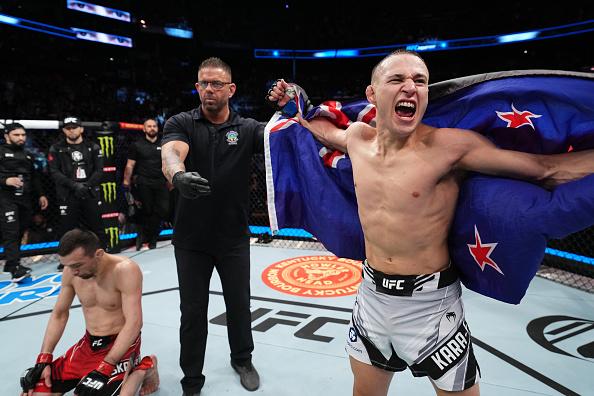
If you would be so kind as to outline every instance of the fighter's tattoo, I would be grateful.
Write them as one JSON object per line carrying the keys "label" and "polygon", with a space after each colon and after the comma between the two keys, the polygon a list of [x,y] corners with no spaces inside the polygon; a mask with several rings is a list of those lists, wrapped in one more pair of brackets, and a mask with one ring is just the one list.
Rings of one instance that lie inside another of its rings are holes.
{"label": "fighter's tattoo", "polygon": [[162,152],[162,169],[163,173],[169,182],[171,182],[174,175],[179,171],[185,171],[185,166],[181,158],[181,154],[179,150],[172,146],[173,147],[165,147]]}

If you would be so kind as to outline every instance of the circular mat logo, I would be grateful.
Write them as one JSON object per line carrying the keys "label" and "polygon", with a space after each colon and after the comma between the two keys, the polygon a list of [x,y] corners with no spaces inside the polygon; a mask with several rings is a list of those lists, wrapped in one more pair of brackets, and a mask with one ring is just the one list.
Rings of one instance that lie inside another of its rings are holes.
{"label": "circular mat logo", "polygon": [[361,280],[361,261],[354,260],[332,256],[302,256],[281,261],[268,266],[262,273],[262,281],[271,288],[284,293],[301,296],[312,297],[330,297],[351,295],[355,293]]}

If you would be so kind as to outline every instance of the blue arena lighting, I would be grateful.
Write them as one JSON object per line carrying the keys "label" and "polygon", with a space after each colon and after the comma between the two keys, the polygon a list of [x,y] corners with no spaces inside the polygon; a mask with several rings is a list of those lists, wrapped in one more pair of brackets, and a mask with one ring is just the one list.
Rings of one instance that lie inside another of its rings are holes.
{"label": "blue arena lighting", "polygon": [[3,14],[0,14],[0,23],[6,24],[20,28],[57,36],[70,39],[76,39],[75,33],[71,30],[58,27],[21,18],[11,16]]}
{"label": "blue arena lighting", "polygon": [[193,31],[191,30],[178,28],[166,27],[162,30],[169,36],[175,37],[179,38],[190,39],[193,37]]}
{"label": "blue arena lighting", "polygon": [[120,234],[119,236],[119,240],[124,240],[135,239],[137,237],[137,233],[130,233],[126,234]]}
{"label": "blue arena lighting", "polygon": [[312,55],[317,58],[327,58],[348,57],[357,57],[359,53],[358,54],[358,50],[331,50],[327,51],[317,52]]}
{"label": "blue arena lighting", "polygon": [[563,251],[550,248],[546,248],[544,253],[551,255],[571,260],[590,265],[594,265],[594,258],[584,256],[576,254]]}
{"label": "blue arena lighting", "polygon": [[[129,233],[127,234],[120,234],[119,237],[120,240],[125,240],[134,239],[136,238],[138,234],[136,233]],[[159,235],[162,236],[169,236],[173,235],[173,229],[165,229],[161,231]]]}
{"label": "blue arena lighting", "polygon": [[99,42],[104,44],[108,44],[127,47],[129,48],[133,47],[132,39],[128,37],[76,28],[67,29],[25,19],[2,14],[0,14],[0,23],[4,23],[13,26],[70,39],[76,39]]}
{"label": "blue arena lighting", "polygon": [[5,15],[0,14],[0,23],[3,23],[13,25],[17,25],[19,22],[20,21],[16,18]]}
{"label": "blue arena lighting", "polygon": [[[313,238],[312,234],[302,229],[290,228],[285,228],[280,230],[275,234],[276,236],[295,237],[309,238]],[[271,234],[270,228],[265,226],[249,226],[250,232],[255,235],[262,234],[266,233]]]}
{"label": "blue arena lighting", "polygon": [[57,248],[59,243],[57,240],[53,242],[37,243],[33,244],[23,245],[20,249],[24,251],[31,250],[44,249],[53,248]]}
{"label": "blue arena lighting", "polygon": [[[357,50],[351,49],[353,50],[331,50],[318,52],[314,53],[313,57],[320,58],[326,58],[349,57],[357,57],[359,54],[358,50]],[[278,54],[278,51],[274,51],[274,52]]]}
{"label": "blue arena lighting", "polygon": [[336,56],[336,52],[335,50],[331,50],[329,51],[323,51],[314,53],[313,56],[317,58],[334,57]]}
{"label": "blue arena lighting", "polygon": [[435,50],[439,48],[437,48],[437,44],[430,44],[426,43],[424,44],[417,44],[407,45],[406,48],[407,50],[419,52]]}
{"label": "blue arena lighting", "polygon": [[356,50],[338,50],[336,56],[339,57],[354,57],[358,56],[358,51]]}
{"label": "blue arena lighting", "polygon": [[384,56],[397,49],[407,49],[420,52],[425,51],[436,51],[486,47],[509,44],[514,42],[550,39],[567,36],[594,32],[594,19],[585,21],[526,32],[520,32],[500,35],[484,36],[468,38],[392,45],[388,46],[367,47],[348,49],[313,49],[309,50],[283,49],[264,49],[258,48],[254,49],[254,58],[299,59],[314,59],[344,57],[377,57]]}
{"label": "blue arena lighting", "polygon": [[531,32],[528,32],[512,34],[504,35],[498,37],[498,41],[501,43],[508,43],[520,41],[526,41],[535,39],[539,34],[539,32],[535,31]]}

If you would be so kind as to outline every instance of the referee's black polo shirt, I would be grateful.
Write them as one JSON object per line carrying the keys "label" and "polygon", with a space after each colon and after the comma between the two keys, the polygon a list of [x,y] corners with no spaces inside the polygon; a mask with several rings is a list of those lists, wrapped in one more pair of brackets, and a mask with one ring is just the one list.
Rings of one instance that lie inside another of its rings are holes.
{"label": "referee's black polo shirt", "polygon": [[173,244],[181,248],[193,250],[203,250],[224,249],[240,242],[249,242],[248,218],[249,198],[249,185],[252,154],[263,152],[264,140],[264,126],[256,120],[242,117],[232,111],[228,120],[222,124],[213,124],[203,117],[199,108],[172,116],[165,124],[162,143],[179,140],[189,144],[189,151],[185,161],[186,171],[196,171],[210,182],[211,194],[192,200],[179,196],[176,211]]}

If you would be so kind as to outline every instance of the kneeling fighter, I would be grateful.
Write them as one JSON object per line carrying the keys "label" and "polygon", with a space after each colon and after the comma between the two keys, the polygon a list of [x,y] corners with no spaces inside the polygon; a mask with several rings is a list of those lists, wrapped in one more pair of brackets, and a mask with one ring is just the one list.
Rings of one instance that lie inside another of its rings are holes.
{"label": "kneeling fighter", "polygon": [[[21,378],[22,395],[62,394],[74,389],[77,396],[98,395],[135,395],[139,388],[142,396],[152,393],[158,388],[159,382],[155,355],[140,357],[140,333],[142,325],[142,274],[138,264],[128,258],[109,254],[100,248],[99,238],[93,232],[74,229],[64,234],[60,241],[58,254],[64,267],[59,295],[48,322],[41,349],[34,367],[27,369]],[[54,360],[52,353],[62,335],[69,317],[69,312],[75,295],[81,303],[86,327],[86,334],[62,356]]]}

